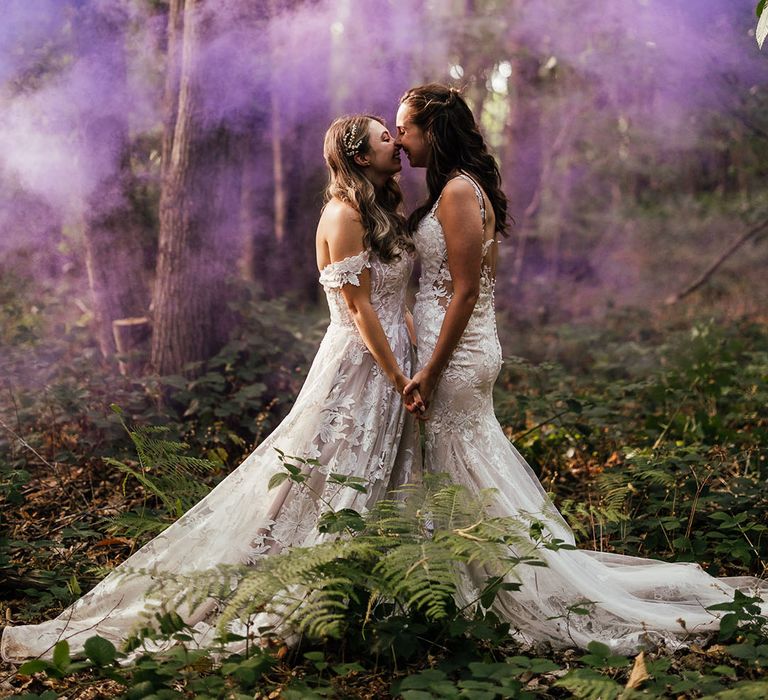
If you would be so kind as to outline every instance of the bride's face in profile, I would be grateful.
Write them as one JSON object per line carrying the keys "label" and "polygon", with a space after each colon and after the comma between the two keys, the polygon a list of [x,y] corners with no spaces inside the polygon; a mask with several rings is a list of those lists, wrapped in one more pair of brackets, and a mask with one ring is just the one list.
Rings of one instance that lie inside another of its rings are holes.
{"label": "bride's face in profile", "polygon": [[428,162],[429,146],[426,140],[423,130],[412,121],[410,105],[406,101],[399,106],[396,118],[396,126],[397,134],[396,143],[405,152],[412,167],[426,167]]}
{"label": "bride's face in profile", "polygon": [[367,152],[362,156],[357,156],[358,162],[368,168],[371,175],[389,177],[399,172],[402,168],[398,147],[394,138],[383,124],[375,120],[369,120],[369,146]]}

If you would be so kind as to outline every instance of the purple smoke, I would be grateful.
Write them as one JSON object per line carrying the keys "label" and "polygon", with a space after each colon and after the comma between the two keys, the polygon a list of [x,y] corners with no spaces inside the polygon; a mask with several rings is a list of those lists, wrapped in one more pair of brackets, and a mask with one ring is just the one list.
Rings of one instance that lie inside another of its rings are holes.
{"label": "purple smoke", "polygon": [[[251,215],[244,232],[254,237],[277,285],[313,288],[316,275],[311,241],[325,178],[322,156],[322,134],[332,118],[344,112],[373,111],[393,121],[399,96],[412,84],[433,80],[462,85],[495,140],[515,218],[520,221],[533,196],[551,147],[561,133],[567,146],[583,142],[582,151],[620,164],[636,138],[651,140],[660,151],[696,147],[703,114],[723,108],[737,85],[765,87],[764,60],[749,33],[754,24],[753,0],[596,0],[578,3],[566,0],[454,5],[413,0],[360,0],[256,3],[228,0],[202,4],[208,18],[197,60],[202,78],[201,122],[210,127],[223,126],[243,142],[231,178],[249,189]],[[83,139],[84,125],[127,119],[132,138],[160,133],[164,65],[164,15],[142,0],[13,0],[5,4],[0,37],[0,185],[4,207],[20,209],[14,202],[37,200],[34,232],[19,236],[17,228],[31,218],[17,211],[4,211],[0,224],[0,251],[24,245],[30,239],[43,241],[65,221],[78,220],[96,187],[119,168],[119,155],[111,129],[94,129]],[[586,161],[559,168],[553,183],[570,198],[609,195],[589,190],[594,179]],[[283,151],[287,241],[276,241],[272,225],[275,215],[272,150],[277,136]],[[106,36],[90,23],[94,14],[117,17],[124,34]],[[423,191],[423,174],[407,170],[402,179],[411,206]],[[159,172],[156,152],[140,163],[144,176],[157,188]],[[538,209],[549,216],[570,216],[567,206],[549,198]],[[115,41],[125,49],[125,80],[116,79]],[[226,247],[238,246],[238,235],[230,229],[220,234]],[[616,232],[602,233],[606,249],[618,246]],[[560,265],[542,258],[542,268]],[[50,221],[41,223],[42,212],[51,212]]]}

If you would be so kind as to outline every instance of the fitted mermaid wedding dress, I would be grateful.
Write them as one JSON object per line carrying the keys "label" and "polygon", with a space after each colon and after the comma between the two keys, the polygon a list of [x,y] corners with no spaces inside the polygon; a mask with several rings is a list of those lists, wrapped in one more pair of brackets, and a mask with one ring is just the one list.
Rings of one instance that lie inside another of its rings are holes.
{"label": "fitted mermaid wedding dress", "polygon": [[[556,646],[585,646],[596,639],[622,654],[662,643],[675,647],[698,635],[719,628],[719,614],[704,608],[732,600],[735,587],[754,593],[760,582],[748,577],[717,579],[706,574],[697,564],[673,563],[579,549],[552,551],[545,548],[536,551],[547,567],[518,566],[510,579],[522,584],[518,591],[500,591],[493,609],[512,626],[515,636],[525,643],[548,642]],[[536,518],[550,537],[574,545],[574,535],[543,489],[532,470],[505,435],[494,415],[492,391],[502,360],[494,312],[494,280],[490,251],[494,239],[484,241],[480,295],[463,335],[439,381],[433,395],[426,428],[425,471],[446,472],[454,482],[475,491],[492,487],[497,493],[490,515]],[[433,353],[452,292],[452,286],[443,232],[436,214],[439,198],[415,232],[415,244],[421,260],[421,275],[413,313],[416,332],[418,361],[421,366]],[[459,596],[466,602],[476,600],[491,572],[470,567]],[[470,176],[459,174],[475,188],[485,229],[485,199],[479,187]],[[574,613],[575,607],[588,609],[588,616]]]}
{"label": "fitted mermaid wedding dress", "polygon": [[[81,649],[86,639],[98,634],[118,644],[145,621],[144,610],[161,602],[148,592],[156,576],[192,574],[222,565],[249,563],[286,547],[314,545],[325,537],[316,530],[323,507],[320,496],[336,509],[350,508],[362,511],[388,491],[416,478],[420,463],[418,432],[399,396],[364,345],[340,291],[345,284],[360,285],[359,275],[368,267],[371,275],[371,300],[398,363],[406,376],[411,374],[411,345],[405,322],[405,289],[412,270],[412,255],[404,253],[392,263],[385,263],[366,251],[325,267],[319,275],[330,309],[330,323],[295,405],[277,429],[234,471],[180,519],[135,553],[90,591],[54,619],[40,624],[5,628],[0,645],[1,658],[10,661],[49,655],[59,639],[67,639],[73,652]],[[287,481],[274,490],[267,489],[271,476],[283,470],[276,448],[289,455],[319,460],[308,481],[312,491]],[[182,614],[201,646],[213,643],[217,609],[212,605]],[[364,478],[367,494],[326,481],[330,472]],[[120,575],[137,569],[151,572],[124,576]]]}

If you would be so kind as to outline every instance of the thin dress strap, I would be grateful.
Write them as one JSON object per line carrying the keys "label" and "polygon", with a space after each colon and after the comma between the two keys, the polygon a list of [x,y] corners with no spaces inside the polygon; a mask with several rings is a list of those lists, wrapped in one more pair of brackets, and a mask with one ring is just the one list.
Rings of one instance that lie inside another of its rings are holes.
{"label": "thin dress strap", "polygon": [[463,171],[460,171],[458,177],[461,177],[469,182],[473,187],[479,203],[481,211],[483,230],[485,229],[486,219],[486,211],[485,202],[482,190],[476,181],[469,175]]}
{"label": "thin dress strap", "polygon": [[[473,187],[479,203],[481,211],[482,225],[484,233],[486,221],[486,210],[485,201],[482,190],[473,177],[463,171],[460,171],[458,177],[461,177],[469,182]],[[496,231],[494,231],[493,237],[483,242],[482,252],[482,256],[484,259],[493,244],[496,241]]]}
{"label": "thin dress strap", "polygon": [[[483,230],[485,228],[486,218],[486,214],[485,203],[482,190],[474,179],[463,171],[459,171],[459,173],[456,177],[460,177],[468,181],[473,187],[480,206],[481,212]],[[435,212],[440,202],[445,191],[445,186],[444,186],[435,202],[432,206],[432,212]]]}

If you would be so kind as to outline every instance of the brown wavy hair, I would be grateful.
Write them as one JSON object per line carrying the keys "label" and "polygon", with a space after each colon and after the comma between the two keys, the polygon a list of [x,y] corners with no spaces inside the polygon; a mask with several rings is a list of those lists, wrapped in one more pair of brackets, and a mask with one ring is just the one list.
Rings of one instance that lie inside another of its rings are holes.
{"label": "brown wavy hair", "polygon": [[411,214],[408,220],[408,231],[414,231],[421,219],[426,215],[437,200],[451,173],[456,170],[463,170],[473,177],[485,192],[489,199],[495,214],[495,229],[499,233],[507,237],[507,198],[501,187],[501,176],[497,163],[489,151],[468,105],[457,89],[436,83],[431,83],[409,89],[401,98],[400,103],[409,105],[411,121],[423,131],[429,148],[427,175],[428,199]]}
{"label": "brown wavy hair", "polygon": [[370,148],[369,133],[370,121],[375,120],[385,126],[383,118],[365,114],[339,117],[328,128],[324,141],[324,157],[329,170],[330,180],[325,192],[325,204],[334,197],[351,205],[359,215],[365,231],[363,241],[365,248],[375,253],[382,261],[389,262],[398,258],[403,250],[414,250],[403,212],[403,199],[399,184],[395,176],[388,179],[384,187],[377,190],[365,176],[362,167],[355,162],[354,155],[365,155]]}

